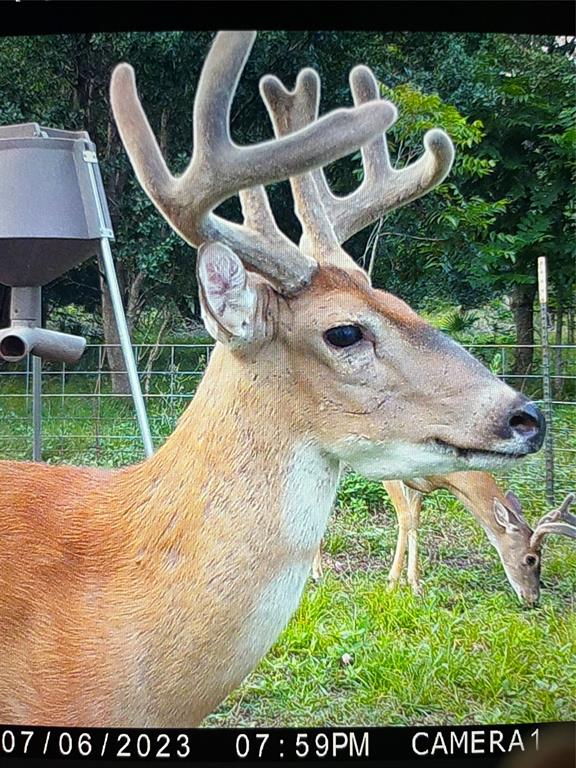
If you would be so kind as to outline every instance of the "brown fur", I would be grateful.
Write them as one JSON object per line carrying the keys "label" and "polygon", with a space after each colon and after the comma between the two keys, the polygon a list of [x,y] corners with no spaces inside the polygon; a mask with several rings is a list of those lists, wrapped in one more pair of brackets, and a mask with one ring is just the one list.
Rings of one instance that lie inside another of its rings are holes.
{"label": "brown fur", "polygon": [[[274,546],[279,510],[272,500],[281,496],[277,478],[269,473],[269,462],[281,460],[285,447],[277,430],[278,413],[270,415],[275,457],[270,454],[270,435],[244,418],[242,410],[267,412],[258,392],[240,379],[227,398],[221,391],[214,392],[208,379],[171,437],[155,456],[143,463],[119,471],[0,462],[4,482],[0,484],[0,714],[0,722],[55,723],[71,725],[147,725],[194,724],[229,691],[213,690],[204,668],[227,664],[227,647],[259,592],[252,586],[247,590],[242,583],[246,576],[251,582],[255,565],[262,582],[284,566],[288,554],[282,541]],[[286,423],[286,443],[294,436]],[[271,545],[275,557],[262,557]],[[240,387],[243,407],[235,400]],[[224,445],[220,435],[231,438]]]}
{"label": "brown fur", "polygon": [[320,296],[328,301],[333,293],[343,292],[369,306],[372,310],[381,314],[403,331],[419,330],[428,329],[428,325],[412,308],[399,298],[390,293],[372,288],[364,271],[359,269],[348,271],[335,266],[325,265],[316,273],[310,286],[299,297],[306,299],[307,295]]}
{"label": "brown fur", "polygon": [[[510,508],[510,502],[491,474],[484,472],[459,472],[408,481],[404,484],[398,481],[385,481],[384,486],[392,501],[398,518],[399,533],[395,556],[390,572],[389,579],[391,586],[395,586],[399,580],[407,544],[409,557],[408,568],[408,581],[415,592],[420,592],[417,557],[417,535],[424,494],[443,489],[453,494],[473,516],[484,530],[500,557],[510,584],[523,602],[530,605],[538,602],[540,591],[540,555],[531,545],[532,529],[519,517],[514,517],[515,525],[508,529],[499,524],[494,512],[494,503],[496,499],[503,507]],[[535,557],[535,566],[528,567],[525,561],[527,554]]]}

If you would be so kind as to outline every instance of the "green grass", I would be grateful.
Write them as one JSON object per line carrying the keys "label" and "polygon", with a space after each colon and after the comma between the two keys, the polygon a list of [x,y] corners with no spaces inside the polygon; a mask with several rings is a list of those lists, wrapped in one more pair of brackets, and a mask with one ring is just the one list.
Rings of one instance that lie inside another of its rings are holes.
{"label": "green grass", "polygon": [[[120,466],[140,460],[144,455],[131,397],[112,396],[107,381],[100,386],[96,376],[67,375],[64,389],[58,376],[43,376],[42,456],[46,462],[114,466]],[[30,460],[33,435],[32,420],[32,400],[21,395],[24,385],[22,379],[0,378],[0,458]],[[198,377],[183,375],[175,378],[173,397],[159,392],[153,384],[147,403],[148,417],[157,446],[172,432],[178,417],[190,400],[198,381]]]}
{"label": "green grass", "polygon": [[[523,610],[507,583],[499,559],[472,517],[448,494],[440,491],[426,499],[419,539],[424,596],[416,599],[406,587],[389,594],[386,579],[396,540],[396,519],[382,486],[351,474],[344,479],[325,540],[325,579],[319,584],[309,583],[302,604],[276,645],[246,681],[204,723],[208,726],[289,726],[475,723],[563,720],[576,718],[576,546],[569,540],[551,536],[545,544],[541,608]],[[55,397],[44,400],[44,455],[49,461],[117,465],[141,459],[142,451],[129,400]],[[0,395],[0,458],[30,458],[31,430],[29,406],[22,397],[1,397],[18,391],[16,382],[3,380]],[[525,503],[527,519],[534,521],[548,508],[544,494],[544,458],[540,453],[501,479],[503,487],[511,487]],[[188,400],[173,401],[160,397],[149,402],[153,431],[162,437],[170,433],[178,413]],[[570,452],[557,452],[557,501],[576,485]],[[576,408],[556,409],[554,419],[564,437],[558,448],[573,449]],[[94,381],[68,382],[65,392],[94,391]],[[174,394],[189,393],[192,380],[183,376]],[[48,393],[58,393],[56,379],[45,382]],[[99,417],[100,438],[95,439],[95,415]],[[352,655],[352,664],[342,665],[344,653]]]}
{"label": "green grass", "polygon": [[[344,577],[330,574],[321,586],[310,587],[299,610],[279,642],[248,680],[205,723],[212,726],[267,725],[272,726],[369,725],[429,723],[515,722],[574,718],[576,634],[573,621],[557,607],[549,606],[528,617],[504,594],[483,594],[477,590],[455,587],[444,579],[432,579],[427,596],[420,600],[406,592],[387,594],[383,580],[361,573]],[[345,652],[352,656],[354,662],[343,667],[340,660]]]}

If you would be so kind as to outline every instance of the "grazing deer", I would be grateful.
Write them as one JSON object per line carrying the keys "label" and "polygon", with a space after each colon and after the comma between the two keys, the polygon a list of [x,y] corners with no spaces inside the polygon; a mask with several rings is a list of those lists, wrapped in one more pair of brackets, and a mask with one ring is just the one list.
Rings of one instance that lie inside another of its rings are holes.
{"label": "grazing deer", "polygon": [[533,531],[523,518],[521,504],[512,492],[504,494],[491,474],[476,472],[460,472],[451,474],[403,482],[390,480],[384,484],[398,516],[399,530],[395,554],[388,578],[390,587],[397,587],[406,555],[408,551],[407,580],[416,595],[421,592],[418,563],[418,531],[424,494],[442,489],[450,491],[466,508],[484,529],[491,544],[496,548],[509,581],[521,601],[533,606],[538,600],[540,595],[540,556],[529,546]]}
{"label": "grazing deer", "polygon": [[[544,534],[553,532],[576,538],[576,530],[573,517],[567,513],[566,501],[559,509],[545,515],[533,530],[524,518],[520,501],[511,490],[504,494],[490,474],[479,472],[460,472],[408,481],[386,481],[384,485],[391,498],[398,517],[399,533],[394,559],[389,574],[389,584],[393,589],[398,583],[406,554],[408,550],[407,580],[416,594],[420,592],[417,533],[424,494],[437,490],[444,489],[452,493],[476,519],[499,554],[506,575],[519,600],[529,606],[536,605],[540,597],[541,550]],[[557,514],[561,515],[561,521],[552,525],[552,518]],[[568,496],[568,507],[571,502]]]}
{"label": "grazing deer", "polygon": [[[530,606],[537,605],[540,595],[541,550],[545,534],[556,533],[576,538],[576,517],[567,512],[575,495],[569,495],[558,509],[544,515],[533,530],[524,518],[520,501],[510,490],[504,495],[490,474],[482,472],[458,472],[450,474],[403,481],[391,480],[383,482],[397,515],[399,527],[395,554],[388,578],[390,588],[397,588],[408,552],[407,580],[415,594],[421,594],[418,564],[418,532],[423,495],[442,489],[450,491],[472,514],[485,531],[490,542],[498,552],[508,580],[521,602]],[[319,548],[312,567],[312,576],[316,581],[322,577],[321,547]]]}
{"label": "grazing deer", "polygon": [[[255,146],[240,148],[229,139],[229,111],[236,85],[255,34],[225,31],[216,38],[201,75],[194,107],[194,151],[189,168],[178,179],[170,175],[139,101],[131,68],[121,64],[112,76],[111,101],[119,131],[141,185],[173,228],[198,250],[197,271],[204,322],[217,343],[195,397],[165,444],[145,462],[115,471],[9,462],[1,463],[0,510],[0,722],[60,724],[70,726],[194,726],[235,688],[270,648],[297,607],[335,498],[341,464],[346,463],[368,477],[382,479],[510,465],[541,447],[545,423],[536,407],[493,375],[467,352],[424,322],[400,299],[371,287],[368,277],[339,245],[385,212],[423,195],[445,178],[454,157],[451,142],[441,130],[427,132],[423,157],[401,171],[391,169],[383,133],[396,117],[395,107],[380,100],[375,79],[365,66],[350,74],[356,107],[317,119],[319,80],[310,69],[300,73],[293,93],[268,76],[260,87],[278,138]],[[330,193],[320,167],[362,145],[367,175],[356,193],[340,200]],[[262,184],[290,177],[302,234],[299,248],[277,228]],[[239,191],[244,224],[229,223],[213,213],[218,204]]]}

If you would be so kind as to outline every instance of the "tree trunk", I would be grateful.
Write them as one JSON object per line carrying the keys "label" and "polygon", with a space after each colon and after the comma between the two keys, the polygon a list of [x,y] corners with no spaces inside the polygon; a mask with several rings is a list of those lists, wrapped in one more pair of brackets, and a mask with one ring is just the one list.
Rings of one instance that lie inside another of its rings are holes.
{"label": "tree trunk", "polygon": [[116,323],[110,294],[103,270],[103,266],[101,263],[101,274],[100,278],[103,334],[106,347],[106,356],[111,375],[112,393],[120,395],[130,394],[130,386],[122,351],[119,346],[120,340]]}
{"label": "tree trunk", "polygon": [[140,270],[130,285],[128,293],[127,312],[126,310],[127,322],[130,334],[132,334],[142,308],[142,288],[147,274]]}
{"label": "tree trunk", "polygon": [[568,311],[568,332],[567,343],[572,345],[575,344],[576,332],[575,334],[576,326],[576,314],[571,306]]}
{"label": "tree trunk", "polygon": [[[516,344],[521,345],[534,345],[533,307],[536,290],[536,285],[518,284],[513,287],[510,298],[510,306],[514,316],[516,329]],[[520,376],[526,376],[532,372],[533,364],[533,347],[520,347],[516,350],[514,373]],[[523,390],[527,379],[520,379],[520,386],[516,383],[516,388]]]}
{"label": "tree trunk", "polygon": [[564,381],[562,380],[564,365],[562,345],[562,339],[564,320],[564,307],[559,299],[556,320],[556,330],[554,343],[558,345],[554,351],[555,355],[555,375],[556,377],[553,381],[553,391],[556,398],[561,399]]}

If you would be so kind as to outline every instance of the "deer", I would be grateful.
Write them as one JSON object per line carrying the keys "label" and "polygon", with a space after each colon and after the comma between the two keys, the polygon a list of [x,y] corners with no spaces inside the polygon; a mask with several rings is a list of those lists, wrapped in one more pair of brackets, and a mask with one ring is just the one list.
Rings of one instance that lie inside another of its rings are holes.
{"label": "deer", "polygon": [[407,550],[408,555],[407,580],[415,594],[422,594],[418,564],[418,531],[424,494],[443,489],[453,494],[473,516],[484,530],[489,541],[497,551],[509,582],[520,602],[528,606],[535,606],[540,598],[541,546],[535,547],[531,544],[534,532],[523,516],[522,506],[517,496],[511,491],[503,492],[492,475],[484,472],[461,472],[402,482],[398,481],[387,481],[385,486],[398,516],[399,530],[396,548],[388,579],[389,586],[392,590],[398,586]]}
{"label": "deer", "polygon": [[[497,551],[509,582],[521,603],[529,607],[537,605],[540,599],[541,550],[545,535],[553,533],[576,538],[576,518],[568,512],[574,496],[569,494],[559,508],[542,516],[533,530],[525,518],[520,500],[512,491],[503,492],[492,475],[485,472],[458,472],[449,474],[402,481],[390,480],[383,483],[397,516],[399,527],[395,553],[388,577],[389,589],[397,589],[408,553],[407,581],[415,595],[422,595],[418,564],[418,532],[423,496],[437,490],[446,490],[453,494],[476,519]],[[321,546],[313,562],[312,577],[316,582],[323,577]]]}
{"label": "deer", "polygon": [[[276,640],[297,608],[334,501],[342,465],[379,480],[510,466],[541,448],[546,423],[532,401],[501,381],[461,347],[430,326],[397,297],[372,287],[366,274],[342,247],[345,241],[385,213],[430,191],[447,176],[455,154],[449,137],[437,128],[426,133],[422,157],[403,169],[392,168],[384,135],[397,117],[395,106],[380,98],[376,77],[362,64],[349,75],[354,106],[318,117],[320,77],[311,69],[301,71],[291,92],[272,74],[260,80],[260,92],[273,122],[274,138],[251,146],[237,146],[230,137],[229,108],[256,33],[228,30],[217,35],[204,63],[194,99],[194,146],[189,167],[177,178],[170,172],[142,107],[131,65],[120,63],[112,73],[110,95],[115,122],[139,183],[171,227],[197,251],[196,268],[204,324],[216,343],[197,392],[169,437],[149,459],[118,469],[1,462],[0,496],[0,722],[73,726],[195,727],[254,669]],[[333,195],[322,167],[361,148],[366,175],[357,190],[344,198]],[[279,230],[264,187],[288,178],[302,233],[298,245]],[[238,193],[244,221],[230,222],[213,212],[220,203]]]}

